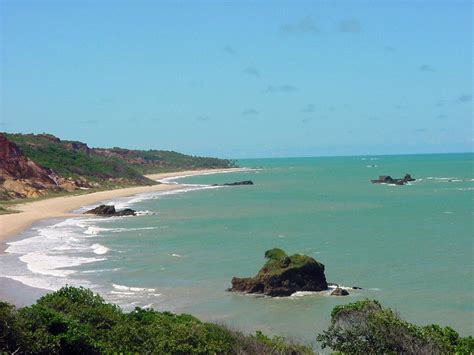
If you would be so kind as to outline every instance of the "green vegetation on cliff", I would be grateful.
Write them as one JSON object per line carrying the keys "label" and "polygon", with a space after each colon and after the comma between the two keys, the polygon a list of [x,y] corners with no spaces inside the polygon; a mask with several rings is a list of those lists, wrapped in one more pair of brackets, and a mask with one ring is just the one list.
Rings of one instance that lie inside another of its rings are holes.
{"label": "green vegetation on cliff", "polygon": [[0,302],[0,351],[19,354],[80,354],[123,353],[195,354],[312,354],[311,349],[302,345],[290,344],[280,337],[270,338],[259,332],[252,337],[216,324],[202,322],[193,316],[185,314],[178,315],[167,312],[158,312],[151,309],[141,309],[137,307],[133,312],[126,313],[116,306],[105,302],[100,296],[82,288],[64,287],[58,291],[44,296],[32,306],[18,309],[4,302]]}
{"label": "green vegetation on cliff", "polygon": [[131,150],[114,147],[109,149],[103,148],[89,148],[85,143],[74,141],[61,140],[53,135],[45,134],[5,134],[7,138],[17,144],[26,156],[44,167],[52,169],[61,176],[68,177],[86,176],[94,179],[115,178],[123,178],[131,180],[143,179],[142,174],[159,173],[159,172],[215,168],[226,168],[235,166],[234,161],[223,159],[191,156],[171,151],[153,150]]}
{"label": "green vegetation on cliff", "polygon": [[145,174],[174,171],[221,168],[227,168],[235,166],[234,161],[222,159],[191,156],[170,151],[151,150],[147,151],[123,149],[115,147],[110,149],[100,148],[89,148],[84,142],[61,140],[53,135],[45,134],[5,134],[8,140],[16,144],[26,156],[42,167],[52,169],[54,173],[69,180],[74,186],[108,188],[114,186],[121,186],[155,184],[156,182],[143,176]]}
{"label": "green vegetation on cliff", "polygon": [[317,340],[322,343],[323,348],[328,347],[341,353],[360,354],[452,354],[469,354],[474,352],[474,337],[460,337],[458,333],[449,327],[441,327],[437,325],[418,326],[400,319],[396,313],[389,308],[385,308],[377,301],[367,299],[353,303],[335,307],[331,314],[331,324],[328,329],[318,336]]}
{"label": "green vegetation on cliff", "polygon": [[131,150],[113,147],[109,149],[93,149],[94,154],[111,156],[115,156],[127,162],[129,166],[142,174],[148,174],[172,171],[221,168],[225,168],[234,167],[235,162],[231,160],[206,157],[192,156],[172,151],[154,150]]}
{"label": "green vegetation on cliff", "polygon": [[89,182],[100,182],[107,179],[122,179],[130,184],[153,184],[154,182],[144,177],[123,161],[115,157],[110,158],[92,155],[86,145],[78,142],[62,141],[51,135],[36,135],[6,134],[7,138],[17,144],[18,146],[27,157],[43,167],[51,169],[56,173],[62,177],[75,179],[81,177],[85,178]]}

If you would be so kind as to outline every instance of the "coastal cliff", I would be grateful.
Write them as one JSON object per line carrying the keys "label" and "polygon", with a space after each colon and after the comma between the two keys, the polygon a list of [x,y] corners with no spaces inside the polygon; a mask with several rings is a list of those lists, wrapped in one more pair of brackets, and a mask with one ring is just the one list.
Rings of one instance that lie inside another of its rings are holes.
{"label": "coastal cliff", "polygon": [[175,171],[222,168],[229,168],[235,165],[233,161],[224,159],[191,156],[175,152],[155,150],[142,151],[117,148],[91,148],[84,142],[63,140],[50,134],[14,134],[0,133],[0,200],[23,198],[35,198],[53,192],[70,192],[78,189],[85,190],[109,189],[120,187],[144,185],[153,185],[158,182],[147,178],[143,174]]}
{"label": "coastal cliff", "polygon": [[43,167],[24,155],[21,149],[14,143],[8,140],[5,135],[0,133],[0,199],[34,197],[40,196],[50,191],[72,191],[76,187],[73,183],[69,183],[51,170]]}

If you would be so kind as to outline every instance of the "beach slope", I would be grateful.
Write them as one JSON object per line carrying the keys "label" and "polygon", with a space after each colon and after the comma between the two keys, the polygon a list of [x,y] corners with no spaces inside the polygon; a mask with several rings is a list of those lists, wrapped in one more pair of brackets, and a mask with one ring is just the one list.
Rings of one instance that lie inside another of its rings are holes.
{"label": "beach slope", "polygon": [[[16,213],[0,215],[0,243],[22,232],[34,223],[44,219],[75,216],[71,212],[83,206],[94,204],[120,197],[131,196],[137,194],[179,189],[181,185],[174,183],[161,183],[163,184],[148,186],[141,186],[125,188],[96,192],[88,194],[64,196],[51,198],[14,205],[10,208],[20,213]],[[230,169],[218,169],[196,170],[146,175],[149,179],[160,180],[180,176],[188,176],[238,171],[239,169],[232,168]]]}

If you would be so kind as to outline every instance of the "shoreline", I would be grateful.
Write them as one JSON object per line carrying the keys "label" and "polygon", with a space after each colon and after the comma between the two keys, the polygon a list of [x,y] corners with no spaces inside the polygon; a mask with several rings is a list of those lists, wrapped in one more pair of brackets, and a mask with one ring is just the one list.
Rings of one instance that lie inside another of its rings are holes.
{"label": "shoreline", "polygon": [[[187,186],[173,181],[165,181],[158,185],[148,186],[141,186],[95,192],[88,194],[56,197],[14,205],[9,207],[21,212],[16,213],[0,215],[0,256],[6,252],[8,241],[24,238],[28,238],[27,233],[35,226],[57,219],[63,219],[85,215],[73,212],[87,205],[100,203],[123,197],[129,197],[140,194],[164,191],[178,190]],[[6,301],[18,307],[28,306],[34,303],[42,296],[52,291],[47,289],[31,286],[7,277],[0,276],[0,300]],[[163,173],[146,175],[149,179],[161,180],[194,176],[248,171],[244,168],[230,168],[228,169],[208,169]]]}
{"label": "shoreline", "polygon": [[[131,187],[94,192],[87,194],[54,197],[46,199],[13,205],[9,208],[20,212],[0,215],[0,244],[3,244],[29,228],[35,223],[47,219],[72,217],[82,215],[71,212],[85,206],[121,197],[126,197],[139,194],[179,189],[183,185],[173,182],[166,182],[156,185]],[[229,168],[227,169],[209,169],[162,173],[146,175],[149,179],[159,180],[182,177],[223,173],[238,172],[243,170],[239,168]]]}

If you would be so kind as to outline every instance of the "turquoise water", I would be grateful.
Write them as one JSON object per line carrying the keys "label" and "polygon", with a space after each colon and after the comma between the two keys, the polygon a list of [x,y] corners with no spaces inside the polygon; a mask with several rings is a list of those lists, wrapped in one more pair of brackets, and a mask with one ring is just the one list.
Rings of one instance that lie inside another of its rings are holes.
{"label": "turquoise water", "polygon": [[[67,252],[69,256],[95,259],[65,268],[75,272],[62,277],[89,286],[125,307],[137,305],[193,314],[204,319],[221,322],[249,332],[258,329],[269,333],[291,336],[310,342],[328,325],[330,312],[335,305],[370,297],[396,308],[402,317],[418,324],[434,323],[450,325],[465,335],[474,334],[473,251],[473,196],[474,190],[473,153],[444,155],[270,159],[239,161],[240,166],[259,168],[255,171],[190,177],[177,181],[201,185],[251,179],[256,185],[213,189],[202,186],[193,191],[142,197],[125,203],[148,214],[133,218],[73,220],[55,229],[75,232],[78,245]],[[364,287],[343,298],[331,297],[323,293],[285,299],[273,299],[227,293],[232,276],[253,276],[264,262],[264,251],[274,247],[284,248],[288,253],[302,253],[312,256],[325,265],[328,282]],[[370,180],[384,174],[401,178],[406,172],[420,180],[408,186],[371,185]],[[16,255],[25,255],[27,246],[17,245]],[[27,265],[31,273],[36,268],[31,263]],[[78,230],[87,238],[80,239]],[[14,244],[9,255],[15,254]],[[89,251],[82,242],[87,240]]]}

